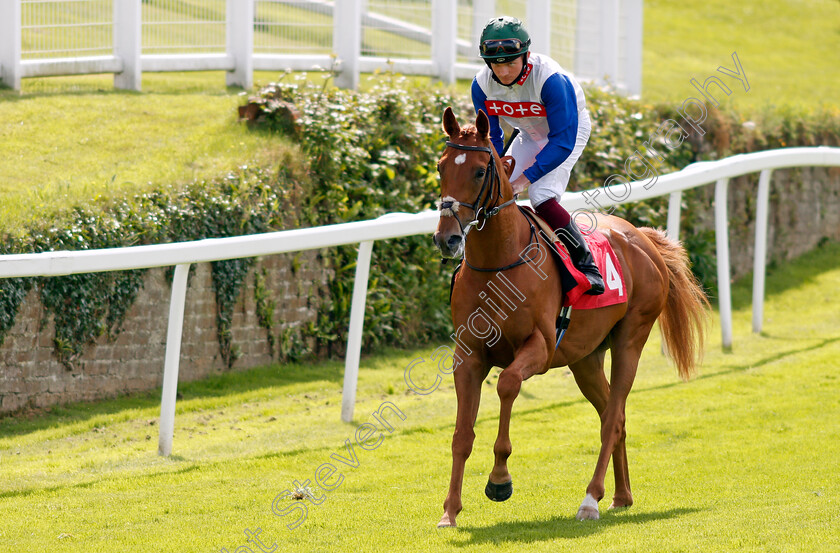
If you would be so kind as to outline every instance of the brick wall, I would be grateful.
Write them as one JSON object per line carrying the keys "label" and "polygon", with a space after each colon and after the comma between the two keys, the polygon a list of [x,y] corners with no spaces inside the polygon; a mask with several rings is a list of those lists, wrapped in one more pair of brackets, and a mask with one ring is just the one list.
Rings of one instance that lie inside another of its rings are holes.
{"label": "brick wall", "polygon": [[[144,284],[126,317],[122,332],[112,341],[103,336],[74,363],[72,371],[59,363],[53,353],[54,327],[41,303],[36,289],[30,290],[0,351],[0,413],[7,413],[30,407],[42,407],[79,400],[90,400],[161,387],[162,380],[171,285],[166,279],[164,269],[151,269],[146,274]],[[234,369],[243,369],[272,362],[273,358],[269,351],[268,330],[258,325],[254,292],[255,271],[267,270],[266,287],[275,304],[275,335],[287,327],[315,320],[317,304],[327,280],[317,251],[300,253],[294,272],[291,255],[270,256],[260,259],[246,280],[235,307],[232,328],[232,342],[242,355],[234,363]],[[180,381],[195,380],[224,370],[217,339],[216,306],[209,263],[193,266],[188,285],[179,376]]]}
{"label": "brick wall", "polygon": [[[781,263],[799,256],[815,247],[824,239],[840,241],[840,168],[799,168],[774,171],[771,179],[768,228],[767,263]],[[756,204],[759,174],[755,173],[732,179],[728,187],[729,243],[732,279],[737,279],[751,272],[753,267],[755,232]],[[714,184],[704,186],[701,192],[709,207],[701,213],[687,215],[701,219],[701,228],[714,230]]]}
{"label": "brick wall", "polygon": [[[73,370],[67,370],[53,355],[53,326],[40,303],[36,289],[30,291],[0,352],[0,413],[7,413],[28,407],[41,407],[77,400],[90,400],[154,388],[161,386],[169,305],[170,283],[165,280],[163,268],[149,271],[135,303],[128,312],[122,332],[110,343],[104,336],[77,361]],[[770,195],[768,261],[784,262],[812,249],[823,239],[840,240],[840,170],[835,168],[807,168],[775,171]],[[316,252],[301,253],[295,272],[290,256],[270,256],[259,260],[256,270],[267,269],[266,285],[276,303],[276,335],[285,327],[315,320],[317,302],[328,279]],[[187,295],[179,380],[184,381],[198,379],[224,370],[216,334],[215,301],[208,264],[198,264],[191,275]],[[729,184],[730,252],[733,279],[752,271],[755,224],[755,202],[758,174],[733,179]],[[266,329],[258,326],[254,294],[254,273],[252,269],[239,298],[233,319],[232,342],[241,354],[234,364],[234,369],[243,369],[272,362]],[[714,184],[700,190],[709,208],[687,215],[700,219],[702,228],[714,229]]]}

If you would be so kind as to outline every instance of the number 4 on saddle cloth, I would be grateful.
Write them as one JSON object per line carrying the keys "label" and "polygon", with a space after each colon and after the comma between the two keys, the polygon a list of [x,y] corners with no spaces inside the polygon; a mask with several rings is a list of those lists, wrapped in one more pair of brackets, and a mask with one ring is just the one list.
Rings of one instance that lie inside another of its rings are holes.
{"label": "number 4 on saddle cloth", "polygon": [[[595,296],[585,294],[591,286],[586,276],[575,267],[565,247],[554,235],[550,226],[529,207],[519,206],[520,211],[528,218],[532,228],[532,237],[539,235],[544,241],[553,243],[556,255],[552,256],[560,269],[561,285],[564,294],[561,311],[556,322],[556,347],[558,346],[569,324],[572,309],[594,309],[623,303],[627,301],[627,294],[622,269],[615,252],[604,234],[596,230],[589,232],[589,227],[581,226],[581,231],[584,235],[594,260],[605,280],[605,290],[603,294]],[[524,261],[528,258],[533,269],[540,272],[544,259],[530,259],[532,249],[539,247],[535,242],[519,255]],[[452,276],[450,287],[450,302],[455,281],[461,268],[460,262]],[[515,264],[502,269],[512,268]]]}
{"label": "number 4 on saddle cloth", "polygon": [[605,289],[603,294],[595,296],[585,294],[590,287],[587,277],[576,268],[562,243],[554,237],[552,229],[528,207],[519,207],[539,229],[539,234],[547,241],[551,238],[555,248],[556,256],[561,275],[561,284],[564,295],[561,311],[556,324],[557,334],[556,347],[558,346],[570,322],[571,309],[592,309],[624,303],[627,299],[625,283],[621,266],[612,247],[604,234],[596,230],[590,232],[589,227],[580,226],[595,263],[604,278]]}

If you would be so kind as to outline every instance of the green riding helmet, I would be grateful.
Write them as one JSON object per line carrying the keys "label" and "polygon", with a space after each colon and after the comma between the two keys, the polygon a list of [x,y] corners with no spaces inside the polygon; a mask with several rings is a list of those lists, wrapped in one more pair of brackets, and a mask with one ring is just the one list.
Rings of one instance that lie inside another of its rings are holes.
{"label": "green riding helmet", "polygon": [[529,34],[519,19],[507,16],[494,18],[487,22],[481,33],[479,49],[481,57],[488,63],[507,63],[528,52],[531,41]]}

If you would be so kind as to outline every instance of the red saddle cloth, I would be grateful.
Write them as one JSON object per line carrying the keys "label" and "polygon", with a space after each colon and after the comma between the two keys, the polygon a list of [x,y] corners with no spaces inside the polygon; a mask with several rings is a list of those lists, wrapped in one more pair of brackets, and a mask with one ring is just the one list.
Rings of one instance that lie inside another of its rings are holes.
{"label": "red saddle cloth", "polygon": [[[585,275],[575,268],[570,257],[565,248],[558,240],[555,244],[566,269],[578,284],[565,292],[563,306],[571,305],[575,309],[592,309],[624,303],[628,300],[622,268],[612,247],[604,234],[596,230],[584,236],[594,260],[599,269],[603,279],[605,290],[603,294],[595,296],[584,293],[591,287]],[[581,227],[582,233],[589,231],[586,227]]]}

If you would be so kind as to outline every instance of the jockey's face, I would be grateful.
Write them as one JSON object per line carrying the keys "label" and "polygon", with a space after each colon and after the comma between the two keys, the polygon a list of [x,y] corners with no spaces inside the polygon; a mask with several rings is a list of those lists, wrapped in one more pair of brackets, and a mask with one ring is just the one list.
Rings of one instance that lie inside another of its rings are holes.
{"label": "jockey's face", "polygon": [[521,72],[524,62],[523,57],[519,56],[513,61],[506,63],[490,63],[491,69],[496,76],[503,85],[507,86],[511,85]]}

